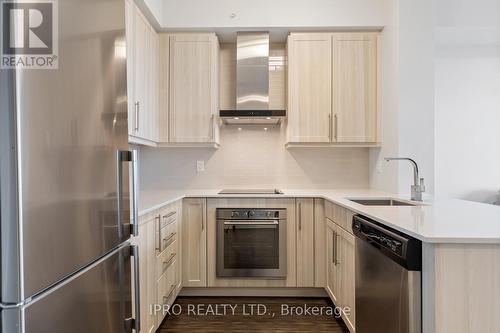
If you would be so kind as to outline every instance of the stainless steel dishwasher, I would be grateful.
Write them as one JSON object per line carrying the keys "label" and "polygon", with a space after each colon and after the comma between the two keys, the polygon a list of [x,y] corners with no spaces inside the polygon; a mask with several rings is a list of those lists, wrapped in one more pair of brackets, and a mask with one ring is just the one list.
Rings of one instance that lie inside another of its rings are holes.
{"label": "stainless steel dishwasher", "polygon": [[387,227],[360,215],[356,215],[353,219],[353,231],[356,237],[356,263],[355,267],[356,285],[355,293],[356,329],[356,333],[414,333],[421,332],[421,288],[422,246],[419,240]]}

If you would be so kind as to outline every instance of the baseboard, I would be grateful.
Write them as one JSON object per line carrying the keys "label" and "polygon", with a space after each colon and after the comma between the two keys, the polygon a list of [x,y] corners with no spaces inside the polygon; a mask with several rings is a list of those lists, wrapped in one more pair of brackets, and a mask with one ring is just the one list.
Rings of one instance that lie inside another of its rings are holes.
{"label": "baseboard", "polygon": [[280,288],[260,287],[209,287],[205,288],[195,287],[183,287],[178,296],[199,296],[212,297],[216,296],[227,297],[235,296],[244,297],[328,297],[328,295],[323,288],[296,288],[284,287]]}

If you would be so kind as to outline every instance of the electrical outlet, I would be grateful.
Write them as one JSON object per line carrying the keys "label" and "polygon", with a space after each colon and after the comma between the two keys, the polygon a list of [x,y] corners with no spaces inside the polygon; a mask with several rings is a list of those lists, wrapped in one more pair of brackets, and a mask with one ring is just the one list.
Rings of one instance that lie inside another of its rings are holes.
{"label": "electrical outlet", "polygon": [[200,161],[196,161],[196,168],[197,172],[204,172],[205,170],[205,164],[203,160],[198,160]]}

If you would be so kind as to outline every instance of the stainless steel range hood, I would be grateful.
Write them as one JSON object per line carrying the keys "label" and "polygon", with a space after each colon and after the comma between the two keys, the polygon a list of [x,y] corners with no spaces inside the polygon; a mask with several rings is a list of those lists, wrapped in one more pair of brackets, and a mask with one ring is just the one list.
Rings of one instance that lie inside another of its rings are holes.
{"label": "stainless steel range hood", "polygon": [[236,110],[220,110],[220,116],[225,123],[232,124],[270,124],[279,122],[282,118],[286,116],[286,110],[269,110],[269,32],[237,32],[236,90]]}

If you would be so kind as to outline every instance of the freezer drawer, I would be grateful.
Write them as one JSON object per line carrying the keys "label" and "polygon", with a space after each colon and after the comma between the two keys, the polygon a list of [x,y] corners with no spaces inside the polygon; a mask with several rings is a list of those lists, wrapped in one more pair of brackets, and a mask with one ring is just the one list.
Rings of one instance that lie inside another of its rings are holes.
{"label": "freezer drawer", "polygon": [[[131,332],[133,323],[132,317],[131,272],[131,245],[125,244],[96,263],[54,289],[35,299],[19,312],[24,311],[24,333],[50,333],[59,332],[86,333],[93,332],[108,333]],[[9,313],[5,313],[5,317],[11,316],[10,320],[15,319],[15,315],[11,309]],[[8,325],[7,318],[3,318],[4,325]],[[11,322],[9,327],[14,327]],[[8,332],[18,332],[9,330]]]}

